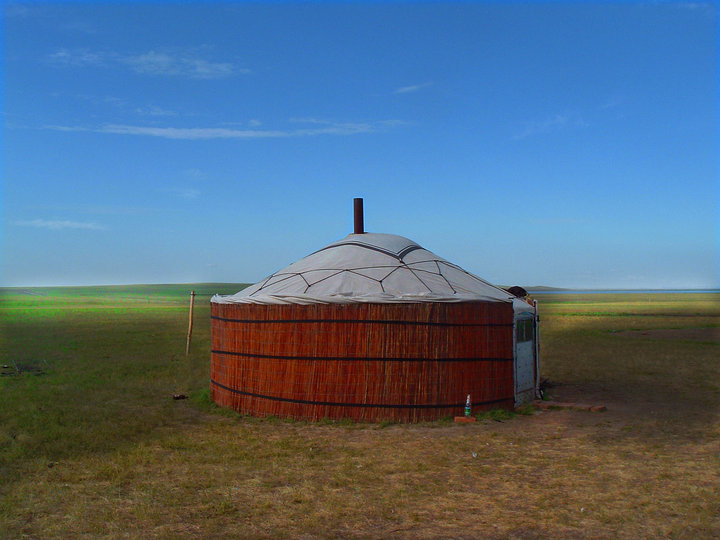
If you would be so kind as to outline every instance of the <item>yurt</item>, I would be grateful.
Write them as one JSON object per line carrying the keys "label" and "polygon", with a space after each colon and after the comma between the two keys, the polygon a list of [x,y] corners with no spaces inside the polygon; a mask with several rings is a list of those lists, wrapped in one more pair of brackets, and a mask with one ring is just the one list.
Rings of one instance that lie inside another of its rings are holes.
{"label": "yurt", "polygon": [[513,408],[536,397],[539,371],[536,306],[468,272],[402,236],[363,232],[362,199],[355,199],[355,233],[318,250],[232,296],[213,296],[211,303],[212,350],[211,357],[211,392],[214,402],[245,414],[315,420],[348,418],[360,421],[424,421],[462,414],[469,394],[473,412],[491,408]]}

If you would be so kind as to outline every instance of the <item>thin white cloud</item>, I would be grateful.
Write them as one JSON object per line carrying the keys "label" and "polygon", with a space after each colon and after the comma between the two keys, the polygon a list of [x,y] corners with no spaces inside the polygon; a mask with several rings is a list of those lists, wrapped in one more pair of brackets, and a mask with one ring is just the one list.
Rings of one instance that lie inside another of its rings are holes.
{"label": "thin white cloud", "polygon": [[139,107],[135,109],[135,112],[140,115],[146,116],[161,117],[166,117],[177,116],[176,112],[164,109],[160,107],[155,106],[151,106],[145,107]]}
{"label": "thin white cloud", "polygon": [[35,219],[33,220],[24,220],[14,222],[14,225],[18,226],[49,229],[53,230],[70,229],[103,230],[107,229],[105,227],[91,222],[81,222],[62,220],[53,220]]}
{"label": "thin white cloud", "polygon": [[311,117],[293,117],[289,119],[289,122],[295,123],[316,124],[321,124],[325,125],[333,123],[328,120]]}
{"label": "thin white cloud", "polygon": [[[178,112],[167,109],[154,105],[138,106],[131,103],[126,99],[108,95],[104,96],[99,96],[88,94],[79,94],[72,97],[96,107],[104,107],[108,106],[128,112],[133,112],[138,115],[142,116],[157,117],[172,117],[179,116]],[[53,97],[64,98],[65,96],[55,93]]]}
{"label": "thin white cloud", "polygon": [[194,180],[207,180],[207,174],[200,169],[196,168],[192,168],[184,170],[184,175]]}
{"label": "thin white cloud", "polygon": [[427,87],[432,86],[433,82],[427,82],[419,84],[413,85],[398,88],[393,91],[394,94],[400,94],[411,93],[416,92],[422,89]]}
{"label": "thin white cloud", "polygon": [[7,18],[34,18],[42,23],[44,27],[51,27],[63,32],[75,34],[79,33],[90,34],[97,34],[98,30],[95,24],[90,21],[81,18],[73,19],[57,18],[57,11],[53,9],[47,9],[50,2],[30,2],[24,1],[8,3],[4,6],[3,15]]}
{"label": "thin white cloud", "polygon": [[204,59],[178,55],[173,55],[162,52],[150,51],[142,55],[125,57],[121,61],[128,65],[137,73],[155,75],[185,76],[200,79],[213,79],[226,77],[236,72],[247,74],[248,70],[236,69],[230,62],[212,62]]}
{"label": "thin white cloud", "polygon": [[310,136],[327,134],[330,135],[349,135],[374,132],[378,130],[381,124],[377,123],[328,123],[321,127],[300,129],[288,132],[288,136]]}
{"label": "thin white cloud", "polygon": [[27,17],[31,15],[31,11],[29,7],[20,3],[15,2],[6,4],[4,11],[4,16],[7,18],[15,17],[22,18]]}
{"label": "thin white cloud", "polygon": [[66,22],[60,25],[59,28],[64,31],[72,33],[97,34],[98,32],[97,28],[95,25],[88,21],[78,19],[73,21]]}
{"label": "thin white cloud", "polygon": [[172,211],[176,210],[173,208],[164,208],[156,206],[130,206],[108,205],[95,205],[77,204],[73,205],[61,204],[33,204],[31,210],[35,211],[39,209],[44,211],[57,213],[59,212],[76,214],[107,215],[134,215]]}
{"label": "thin white cloud", "polygon": [[95,128],[91,128],[76,126],[45,126],[45,129],[70,132],[91,132],[124,135],[149,136],[170,139],[195,140],[208,139],[247,139],[280,138],[327,135],[351,135],[377,132],[384,128],[404,124],[400,121],[392,120],[373,122],[363,122],[359,123],[345,122],[333,122],[314,119],[306,119],[301,122],[312,124],[314,126],[289,130],[277,129],[273,130],[218,128],[187,128],[142,126],[115,124],[110,124]]}
{"label": "thin white cloud", "polygon": [[196,79],[216,79],[228,77],[237,74],[245,74],[250,73],[249,69],[241,68],[230,62],[215,61],[198,56],[197,51],[181,51],[165,52],[152,50],[142,54],[134,55],[125,55],[108,52],[96,52],[85,49],[70,49],[62,48],[47,56],[48,61],[58,66],[67,66],[76,67],[122,65],[139,74],[158,76],[172,76]]}
{"label": "thin white cloud", "polygon": [[584,223],[588,223],[588,219],[573,218],[569,217],[565,218],[561,217],[556,218],[532,218],[528,220],[530,224],[537,225],[572,225]]}
{"label": "thin white cloud", "polygon": [[620,106],[623,100],[619,97],[611,97],[601,104],[599,107],[601,110],[614,109]]}
{"label": "thin white cloud", "polygon": [[88,66],[101,66],[105,65],[106,61],[105,55],[84,49],[78,49],[72,50],[64,49],[60,49],[48,56],[48,60],[52,63],[61,66],[83,67]]}
{"label": "thin white cloud", "polygon": [[[98,96],[90,94],[78,94],[71,97],[73,97],[94,106],[102,106],[109,105],[115,108],[123,108],[128,106],[127,100],[123,98],[108,95],[104,96]],[[53,97],[62,98],[67,97],[58,93],[52,93]]]}
{"label": "thin white cloud", "polygon": [[227,126],[248,128],[256,128],[264,124],[260,120],[256,119],[251,119],[246,121],[228,121],[220,122],[219,125],[223,126]]}
{"label": "thin white cloud", "polygon": [[677,2],[672,4],[676,9],[688,11],[692,11],[700,13],[702,15],[715,18],[717,14],[717,8],[714,2]]}
{"label": "thin white cloud", "polygon": [[120,107],[125,106],[127,102],[124,98],[121,98],[113,96],[106,96],[102,98],[102,102],[105,103],[109,104],[116,107]]}
{"label": "thin white cloud", "polygon": [[[330,129],[343,128],[348,130],[353,129],[360,131],[375,131],[381,128],[394,127],[408,124],[408,122],[402,120],[392,119],[373,122],[361,122],[357,123],[341,122],[312,117],[294,117],[289,119],[289,122],[297,124],[305,124],[320,125]],[[324,128],[317,128],[318,130]]]}
{"label": "thin white cloud", "polygon": [[244,130],[221,128],[188,128],[117,125],[113,124],[90,130],[101,133],[127,135],[136,135],[157,137],[171,139],[184,139],[188,140],[205,139],[242,138],[261,138],[284,137],[289,133],[278,130]]}
{"label": "thin white cloud", "polygon": [[176,187],[171,188],[166,188],[159,191],[169,193],[183,199],[190,200],[197,198],[200,194],[199,190],[192,188]]}
{"label": "thin white cloud", "polygon": [[96,131],[91,129],[74,126],[47,125],[42,128],[47,129],[55,131],[70,132],[79,132]]}
{"label": "thin white cloud", "polygon": [[571,128],[583,128],[590,125],[583,120],[581,116],[577,114],[556,114],[542,120],[536,121],[531,121],[526,123],[524,129],[515,135],[513,139],[518,140],[537,135],[545,134],[559,130]]}

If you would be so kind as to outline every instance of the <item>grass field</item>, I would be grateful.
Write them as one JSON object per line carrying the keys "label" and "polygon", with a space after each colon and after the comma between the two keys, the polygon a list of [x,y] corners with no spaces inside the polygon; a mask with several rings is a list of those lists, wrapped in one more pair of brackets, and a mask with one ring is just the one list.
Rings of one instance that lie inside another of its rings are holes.
{"label": "grass field", "polygon": [[[208,401],[210,292],[236,292],[238,284],[186,285],[0,290],[0,538],[39,537],[388,537],[523,538],[546,537],[720,537],[720,294],[541,295],[542,370],[551,398],[607,405],[607,413],[555,409],[531,414],[486,413],[474,426],[443,421],[420,425],[319,424],[247,417],[216,408]],[[198,290],[191,356],[184,356],[189,289]],[[175,393],[189,394],[190,400],[172,400]]]}

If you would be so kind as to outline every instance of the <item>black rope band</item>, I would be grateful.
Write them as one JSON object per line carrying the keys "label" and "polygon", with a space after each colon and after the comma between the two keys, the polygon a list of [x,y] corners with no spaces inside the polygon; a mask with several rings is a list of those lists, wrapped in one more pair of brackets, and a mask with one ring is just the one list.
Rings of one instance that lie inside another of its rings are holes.
{"label": "black rope band", "polygon": [[[287,398],[266,395],[250,392],[240,390],[226,386],[212,379],[211,383],[218,387],[236,394],[259,398],[292,403],[322,406],[350,407],[371,408],[417,409],[424,409],[461,408],[465,407],[466,403],[448,404],[374,404],[333,402],[317,401]],[[472,403],[472,406],[488,405],[514,399],[511,397]]]}
{"label": "black rope band", "polygon": [[390,320],[343,319],[284,319],[268,320],[246,319],[239,319],[229,318],[211,315],[211,319],[227,322],[264,324],[262,323],[290,323],[294,324],[301,323],[351,323],[374,324],[401,325],[428,326],[453,327],[513,327],[513,323],[448,323],[432,322],[412,321]]}
{"label": "black rope band", "polygon": [[514,360],[512,357],[508,358],[488,358],[484,357],[480,358],[476,357],[464,358],[397,358],[375,357],[330,357],[298,356],[270,355],[218,350],[214,349],[210,351],[215,354],[230,355],[251,358],[289,360],[320,361],[359,361],[382,362],[475,362],[479,361],[486,362],[509,362]]}

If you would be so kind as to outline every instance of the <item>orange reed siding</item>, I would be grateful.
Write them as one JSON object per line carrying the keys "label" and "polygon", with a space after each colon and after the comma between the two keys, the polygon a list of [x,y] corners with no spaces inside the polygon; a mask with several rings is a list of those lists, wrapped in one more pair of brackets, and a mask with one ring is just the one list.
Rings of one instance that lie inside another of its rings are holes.
{"label": "orange reed siding", "polygon": [[462,413],[467,393],[471,395],[475,410],[493,407],[512,407],[514,399],[513,378],[512,305],[493,302],[465,302],[461,303],[265,305],[243,304],[212,304],[212,338],[211,391],[215,402],[243,413],[261,416],[272,415],[302,419],[347,418],[364,421],[396,420],[401,421],[430,420]]}

